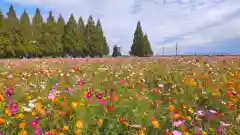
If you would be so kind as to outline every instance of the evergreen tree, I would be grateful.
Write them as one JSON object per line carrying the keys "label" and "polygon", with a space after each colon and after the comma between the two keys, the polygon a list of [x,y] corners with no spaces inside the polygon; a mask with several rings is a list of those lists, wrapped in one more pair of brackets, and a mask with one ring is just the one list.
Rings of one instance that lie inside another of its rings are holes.
{"label": "evergreen tree", "polygon": [[134,36],[133,43],[131,47],[130,55],[132,55],[142,57],[144,56],[144,38],[142,29],[140,21],[138,21],[136,30],[135,31]]}
{"label": "evergreen tree", "polygon": [[57,27],[56,25],[57,29],[56,28],[57,32],[56,39],[57,37],[56,45],[57,49],[56,50],[56,56],[60,56],[63,54],[61,54],[63,51],[62,43],[61,42],[62,36],[64,32],[65,21],[64,20],[61,14],[60,14],[57,21]]}
{"label": "evergreen tree", "polygon": [[104,55],[108,55],[109,53],[109,48],[108,44],[106,40],[106,37],[104,35],[104,42],[103,53]]}
{"label": "evergreen tree", "polygon": [[44,33],[43,28],[43,23],[44,25],[43,19],[41,15],[40,9],[38,8],[37,7],[36,12],[33,18],[32,19],[33,32],[32,33],[32,39],[31,43],[33,46],[33,50],[35,51],[33,51],[35,54],[35,56],[39,56],[42,57],[43,55],[42,49],[41,51],[40,48],[40,44],[42,37],[43,31]]}
{"label": "evergreen tree", "polygon": [[24,50],[27,55],[32,53],[32,48],[29,43],[31,39],[32,30],[31,27],[29,16],[27,12],[26,11],[25,9],[20,18],[20,30],[21,34],[23,37],[25,50]]}
{"label": "evergreen tree", "polygon": [[0,32],[3,31],[4,21],[4,16],[0,8]]}
{"label": "evergreen tree", "polygon": [[149,42],[147,34],[145,34],[144,37],[144,56],[153,56],[153,52],[151,48],[150,42]]}
{"label": "evergreen tree", "polygon": [[80,17],[78,21],[78,30],[79,34],[78,32],[79,36],[78,42],[78,46],[79,50],[78,48],[79,51],[76,53],[78,53],[83,57],[87,56],[87,52],[85,40],[86,40],[84,33],[85,31],[85,27],[84,22],[82,17]]}
{"label": "evergreen tree", "polygon": [[55,49],[58,49],[57,45],[56,41],[57,43],[57,25],[55,21],[53,14],[52,16],[52,11],[50,11],[47,20],[46,24],[43,25],[44,31],[43,29],[43,34],[41,40],[41,47],[40,47],[42,51],[43,53],[44,51],[44,56],[53,56],[55,57],[58,51],[59,53],[59,51]]}
{"label": "evergreen tree", "polygon": [[78,29],[80,32],[80,38],[81,40],[85,40],[84,31],[85,31],[85,27],[84,22],[82,17],[80,17],[78,21]]}
{"label": "evergreen tree", "polygon": [[109,48],[107,44],[106,38],[103,33],[102,26],[100,20],[98,20],[96,26],[97,29],[99,34],[100,42],[99,40],[99,45],[101,49],[101,54],[104,55],[108,55],[109,51]]}
{"label": "evergreen tree", "polygon": [[23,46],[23,38],[20,32],[19,21],[17,17],[14,9],[12,5],[11,4],[8,13],[7,11],[6,26],[6,30],[8,37],[9,40],[11,44],[7,47],[6,54],[9,57],[17,57],[21,56],[25,54],[24,51],[25,50]]}
{"label": "evergreen tree", "polygon": [[101,43],[101,37],[99,35],[98,29],[96,27],[93,19],[92,16],[90,16],[87,23],[85,31],[85,35],[86,39],[87,49],[89,56],[93,57],[98,56],[102,56],[102,48],[101,50],[102,46],[100,45]]}
{"label": "evergreen tree", "polygon": [[76,35],[77,33],[77,24],[75,19],[73,15],[72,13],[65,27],[64,28],[64,33],[62,37],[63,53],[66,54],[73,56],[75,46],[77,45]]}

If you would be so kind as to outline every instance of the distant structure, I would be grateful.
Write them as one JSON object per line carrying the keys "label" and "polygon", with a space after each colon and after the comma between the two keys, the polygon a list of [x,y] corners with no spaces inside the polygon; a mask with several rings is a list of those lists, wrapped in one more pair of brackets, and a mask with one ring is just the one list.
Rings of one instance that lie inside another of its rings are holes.
{"label": "distant structure", "polygon": [[121,56],[121,48],[119,46],[115,45],[114,44],[112,57],[116,57]]}

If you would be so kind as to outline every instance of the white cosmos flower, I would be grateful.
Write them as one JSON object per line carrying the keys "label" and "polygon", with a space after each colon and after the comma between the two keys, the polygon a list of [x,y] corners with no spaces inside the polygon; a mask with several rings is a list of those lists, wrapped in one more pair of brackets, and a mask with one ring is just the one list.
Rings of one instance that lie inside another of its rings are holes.
{"label": "white cosmos flower", "polygon": [[26,112],[31,112],[33,110],[31,108],[23,107],[23,110]]}

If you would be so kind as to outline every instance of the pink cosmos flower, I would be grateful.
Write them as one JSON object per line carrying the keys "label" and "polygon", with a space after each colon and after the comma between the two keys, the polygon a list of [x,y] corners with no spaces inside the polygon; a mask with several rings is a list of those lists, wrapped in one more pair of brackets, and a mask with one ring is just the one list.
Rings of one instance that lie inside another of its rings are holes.
{"label": "pink cosmos flower", "polygon": [[182,132],[175,130],[171,133],[173,133],[173,135],[182,135]]}

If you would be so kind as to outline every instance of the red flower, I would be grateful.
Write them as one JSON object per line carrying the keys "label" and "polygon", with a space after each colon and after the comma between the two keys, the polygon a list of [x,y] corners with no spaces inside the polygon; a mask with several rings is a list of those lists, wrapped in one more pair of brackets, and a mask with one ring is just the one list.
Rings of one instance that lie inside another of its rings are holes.
{"label": "red flower", "polygon": [[233,109],[233,106],[231,105],[227,105],[228,109],[231,110]]}
{"label": "red flower", "polygon": [[124,84],[125,82],[125,80],[120,80],[119,82],[120,84]]}
{"label": "red flower", "polygon": [[157,88],[154,88],[153,91],[153,93],[157,94],[159,91]]}
{"label": "red flower", "polygon": [[107,110],[115,110],[117,108],[114,106],[109,106],[108,105]]}
{"label": "red flower", "polygon": [[228,90],[226,93],[226,94],[228,97],[232,97],[233,95],[233,93],[232,92]]}
{"label": "red flower", "polygon": [[177,100],[174,98],[171,99],[172,102],[176,102]]}
{"label": "red flower", "polygon": [[78,67],[73,67],[72,69],[75,71],[79,71],[81,69]]}

